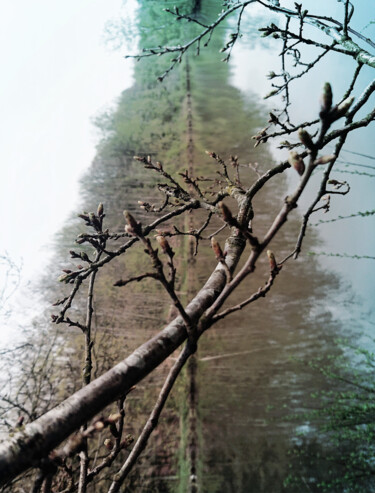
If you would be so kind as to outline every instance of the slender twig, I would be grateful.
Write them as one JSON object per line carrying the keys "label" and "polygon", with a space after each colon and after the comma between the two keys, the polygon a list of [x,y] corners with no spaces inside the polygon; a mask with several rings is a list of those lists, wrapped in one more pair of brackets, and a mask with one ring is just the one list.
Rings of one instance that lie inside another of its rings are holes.
{"label": "slender twig", "polygon": [[190,345],[188,343],[181,352],[180,355],[169,372],[161,390],[155,405],[139,437],[127,459],[121,468],[115,476],[109,489],[109,493],[113,493],[118,492],[120,488],[137,459],[146,446],[149,438],[152,432],[156,427],[161,413],[164,407],[168,397],[179,374],[191,354],[192,354]]}
{"label": "slender twig", "polygon": [[257,292],[253,294],[248,298],[242,302],[221,312],[216,315],[212,317],[211,322],[212,325],[229,315],[245,307],[251,303],[262,297],[265,297],[270,290],[278,273],[280,272],[280,269],[274,269],[271,273],[269,278],[263,287],[260,287]]}

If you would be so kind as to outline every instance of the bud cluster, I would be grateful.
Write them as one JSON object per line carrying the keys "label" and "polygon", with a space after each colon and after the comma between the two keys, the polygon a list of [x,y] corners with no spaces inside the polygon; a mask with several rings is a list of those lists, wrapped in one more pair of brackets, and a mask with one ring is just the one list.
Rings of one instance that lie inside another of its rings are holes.
{"label": "bud cluster", "polygon": [[102,232],[102,228],[103,220],[105,216],[104,211],[104,207],[102,203],[100,203],[97,209],[97,213],[96,214],[92,212],[86,213],[88,212],[82,212],[84,213],[78,215],[78,218],[79,217],[85,221],[87,226],[93,227],[98,233]]}

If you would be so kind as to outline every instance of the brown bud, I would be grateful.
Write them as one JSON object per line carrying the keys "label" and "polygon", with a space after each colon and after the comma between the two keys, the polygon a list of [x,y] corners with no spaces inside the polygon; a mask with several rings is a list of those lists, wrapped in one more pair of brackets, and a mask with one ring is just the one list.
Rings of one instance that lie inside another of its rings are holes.
{"label": "brown bud", "polygon": [[104,207],[102,203],[101,203],[98,205],[97,214],[99,217],[103,215],[104,209]]}
{"label": "brown bud", "polygon": [[125,210],[124,213],[123,213],[128,224],[125,227],[125,231],[130,234],[137,236],[141,233],[141,227],[140,225],[130,213],[129,211]]}
{"label": "brown bud", "polygon": [[81,256],[81,259],[87,262],[90,262],[90,260],[88,256],[85,252],[82,252],[80,256]]}
{"label": "brown bud", "polygon": [[333,95],[332,97],[332,90],[331,86],[328,82],[324,84],[320,102],[321,106],[321,115],[326,115],[331,108]]}
{"label": "brown bud", "polygon": [[107,439],[104,440],[104,445],[108,450],[112,450],[114,446],[113,442],[112,441],[112,440],[107,438]]}
{"label": "brown bud", "polygon": [[267,250],[267,255],[268,257],[271,270],[272,271],[274,271],[278,270],[278,269],[274,253],[270,250]]}
{"label": "brown bud", "polygon": [[334,155],[328,155],[322,156],[317,159],[314,161],[314,165],[317,165],[326,164],[335,159],[336,157],[336,155],[332,154]]}
{"label": "brown bud", "polygon": [[24,420],[24,416],[19,416],[18,418],[15,426],[17,427],[21,427],[23,424]]}
{"label": "brown bud", "polygon": [[289,154],[288,161],[294,169],[298,172],[300,176],[302,176],[305,170],[305,165],[303,160],[300,156],[296,151],[290,151]]}
{"label": "brown bud", "polygon": [[94,427],[96,431],[100,431],[104,429],[105,425],[104,425],[103,421],[100,420],[98,421],[94,424]]}
{"label": "brown bud", "polygon": [[218,242],[215,237],[212,237],[211,240],[211,246],[215,254],[217,260],[219,260],[219,261],[224,259],[224,255],[219,243]]}
{"label": "brown bud", "polygon": [[221,210],[221,211],[224,221],[228,223],[229,224],[233,223],[233,218],[232,214],[230,210],[223,202],[219,202],[219,204],[218,204]]}
{"label": "brown bud", "polygon": [[121,414],[119,413],[113,413],[112,415],[111,413],[107,419],[108,424],[109,423],[113,423],[117,422],[121,418]]}
{"label": "brown bud", "polygon": [[298,131],[298,135],[300,140],[304,145],[306,147],[311,150],[315,147],[311,137],[309,133],[303,128],[301,126]]}
{"label": "brown bud", "polygon": [[275,114],[271,112],[269,114],[269,118],[268,122],[270,123],[274,123],[278,121],[278,120]]}
{"label": "brown bud", "polygon": [[168,256],[173,256],[173,252],[166,238],[162,235],[158,235],[155,237],[157,241],[162,249],[163,253],[170,255]]}
{"label": "brown bud", "polygon": [[342,102],[342,103],[338,105],[336,112],[336,119],[337,119],[345,115],[349,109],[353,102],[355,98],[354,97],[350,97],[346,99]]}

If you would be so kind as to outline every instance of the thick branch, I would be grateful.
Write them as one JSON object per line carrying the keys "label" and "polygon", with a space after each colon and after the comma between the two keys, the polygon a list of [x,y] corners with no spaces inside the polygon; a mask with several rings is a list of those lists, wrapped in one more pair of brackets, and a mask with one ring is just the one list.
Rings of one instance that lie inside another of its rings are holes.
{"label": "thick branch", "polygon": [[131,470],[136,461],[146,446],[149,438],[152,432],[156,427],[162,410],[177,378],[184,365],[191,354],[190,346],[188,343],[181,352],[177,360],[171,369],[164,383],[154,407],[137,441],[128,457],[119,471],[115,476],[108,493],[113,493],[118,492],[125,479]]}
{"label": "thick branch", "polygon": [[[178,317],[153,338],[141,346],[128,357],[103,375],[86,386],[34,422],[26,426],[24,430],[1,444],[0,449],[0,484],[4,484],[38,462],[82,425],[97,414],[109,404],[125,393],[133,386],[152,371],[179,347],[186,338],[186,331],[182,317]],[[207,308],[211,306],[223,289],[226,283],[226,275],[223,267],[220,263],[197,295],[187,306],[186,311],[192,322],[197,322]],[[230,237],[226,246],[227,253],[226,262],[232,272],[238,262],[245,245],[245,241],[237,237]]]}

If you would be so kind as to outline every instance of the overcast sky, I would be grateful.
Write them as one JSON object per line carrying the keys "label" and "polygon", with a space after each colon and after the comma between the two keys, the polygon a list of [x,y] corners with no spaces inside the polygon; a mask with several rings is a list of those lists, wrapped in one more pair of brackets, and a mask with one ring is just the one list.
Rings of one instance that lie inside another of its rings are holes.
{"label": "overcast sky", "polygon": [[39,248],[61,224],[68,211],[72,210],[77,198],[77,179],[88,166],[94,155],[97,138],[90,119],[112,102],[131,81],[131,64],[124,59],[121,52],[111,52],[104,46],[103,31],[106,21],[121,14],[122,0],[67,0],[63,2],[50,0],[15,0],[11,2],[2,2],[0,9],[0,57],[2,65],[0,83],[0,159],[2,174],[0,185],[0,204],[2,227],[0,243],[0,252],[7,250],[16,261],[23,256],[26,274],[33,268],[28,261],[37,254]]}
{"label": "overcast sky", "polygon": [[0,193],[1,228],[0,256],[6,251],[16,263],[23,261],[23,278],[25,283],[32,272],[38,271],[46,251],[43,245],[47,244],[77,203],[78,179],[93,159],[98,136],[91,122],[92,117],[115,102],[116,97],[131,83],[131,63],[125,60],[121,51],[112,52],[105,46],[103,33],[106,22],[118,18],[127,11],[134,10],[134,2],[118,0],[32,0],[1,1],[0,10],[0,54],[1,66],[0,89],[0,164],[1,168]]}

